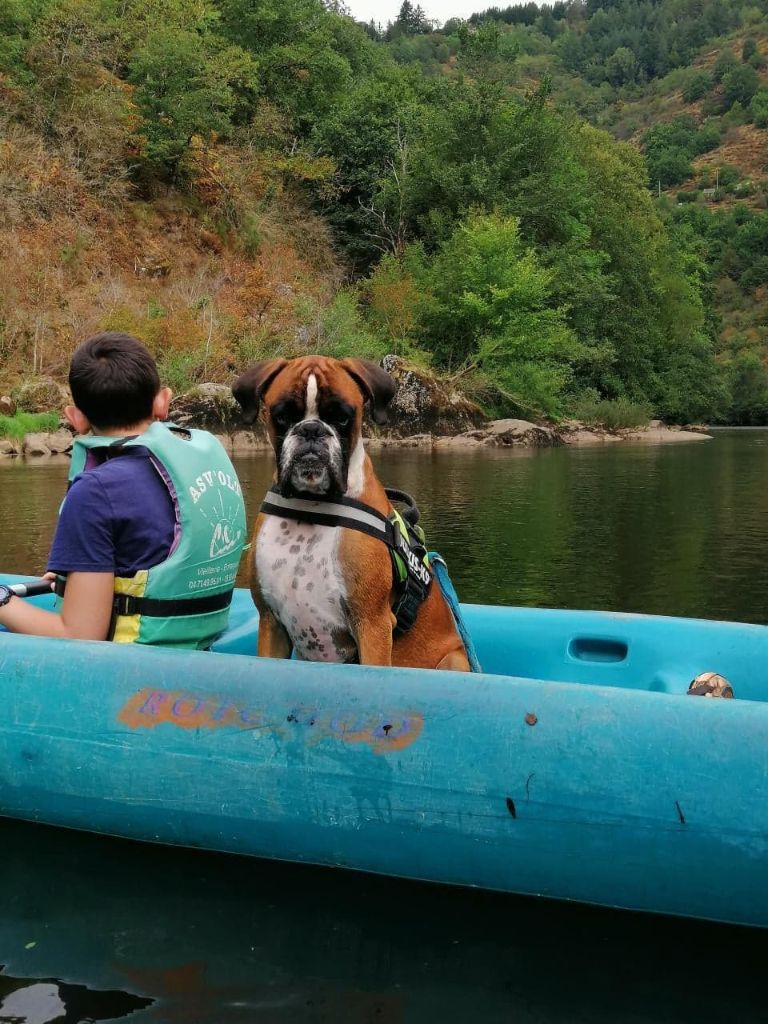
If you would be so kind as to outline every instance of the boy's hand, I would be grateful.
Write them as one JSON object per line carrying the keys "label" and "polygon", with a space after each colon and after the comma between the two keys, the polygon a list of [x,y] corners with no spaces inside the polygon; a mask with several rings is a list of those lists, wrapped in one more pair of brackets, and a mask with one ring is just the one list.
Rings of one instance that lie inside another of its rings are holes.
{"label": "boy's hand", "polygon": [[[108,636],[113,604],[114,574],[75,572],[68,574],[65,595],[60,613],[46,611],[15,597],[0,609],[0,624],[12,632],[60,638],[95,640],[106,640]],[[51,576],[55,579],[55,574],[47,573],[44,578]]]}

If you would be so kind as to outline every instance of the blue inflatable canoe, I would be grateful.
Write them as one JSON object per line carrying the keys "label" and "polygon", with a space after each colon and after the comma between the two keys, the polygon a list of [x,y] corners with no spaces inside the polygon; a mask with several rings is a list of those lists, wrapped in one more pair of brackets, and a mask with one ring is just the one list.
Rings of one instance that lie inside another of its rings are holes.
{"label": "blue inflatable canoe", "polygon": [[[768,927],[768,627],[609,613],[470,606],[463,609],[485,673],[474,675],[256,659],[256,616],[248,592],[236,592],[230,629],[210,654],[0,635],[0,815],[157,842],[348,868],[403,877]],[[688,682],[703,671],[718,671],[733,683],[734,701],[686,696]]]}

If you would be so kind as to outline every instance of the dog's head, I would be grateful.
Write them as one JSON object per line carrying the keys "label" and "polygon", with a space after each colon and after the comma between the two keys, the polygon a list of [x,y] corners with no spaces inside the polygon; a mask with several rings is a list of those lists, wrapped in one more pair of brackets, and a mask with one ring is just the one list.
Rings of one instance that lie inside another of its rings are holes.
{"label": "dog's head", "polygon": [[238,379],[233,387],[233,394],[243,410],[245,423],[253,423],[263,402],[271,441],[276,453],[279,490],[286,496],[302,495],[331,498],[346,493],[350,460],[361,441],[363,409],[369,403],[373,420],[378,424],[386,423],[386,407],[394,395],[395,383],[391,376],[375,364],[365,360],[351,359],[338,360],[319,356],[309,356],[291,360],[277,359],[255,364]]}

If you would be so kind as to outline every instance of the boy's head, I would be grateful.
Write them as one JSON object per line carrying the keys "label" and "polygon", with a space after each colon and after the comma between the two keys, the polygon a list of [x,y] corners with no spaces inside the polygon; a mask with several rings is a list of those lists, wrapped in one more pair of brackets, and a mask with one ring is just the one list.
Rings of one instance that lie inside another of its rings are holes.
{"label": "boy's head", "polygon": [[[137,426],[158,418],[165,418],[171,395],[169,389],[161,389],[158,372],[154,359],[142,343],[130,335],[114,332],[107,332],[96,335],[80,344],[73,355],[70,366],[69,383],[74,405],[66,410],[68,417],[78,431],[92,427],[99,432]],[[78,420],[77,413],[81,414],[86,423]]]}

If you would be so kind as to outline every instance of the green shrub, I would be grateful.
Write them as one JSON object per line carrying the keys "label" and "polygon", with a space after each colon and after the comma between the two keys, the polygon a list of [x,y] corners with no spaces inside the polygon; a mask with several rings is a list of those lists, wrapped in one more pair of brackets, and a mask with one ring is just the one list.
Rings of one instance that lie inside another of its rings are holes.
{"label": "green shrub", "polygon": [[738,60],[731,50],[725,48],[718,57],[712,69],[712,76],[715,82],[721,82],[725,75],[731,72],[738,67]]}
{"label": "green shrub", "polygon": [[759,77],[754,68],[748,65],[743,65],[728,72],[722,79],[723,94],[726,101],[730,106],[738,102],[744,106],[748,106],[753,96],[758,90],[760,83]]}
{"label": "green shrub", "polygon": [[740,173],[737,168],[730,165],[725,165],[720,168],[719,177],[719,188],[724,191],[731,191],[736,187],[740,180]]}
{"label": "green shrub", "polygon": [[55,413],[30,413],[19,411],[13,416],[0,416],[0,437],[21,441],[27,433],[52,432],[57,430],[60,422],[60,416]]}
{"label": "green shrub", "polygon": [[741,57],[743,62],[747,62],[758,52],[757,42],[754,37],[749,37],[744,40]]}
{"label": "green shrub", "polygon": [[693,190],[685,192],[678,192],[676,197],[678,203],[693,203],[697,201],[700,194],[698,190]]}
{"label": "green shrub", "polygon": [[697,71],[683,87],[682,94],[683,100],[687,103],[692,103],[704,97],[711,90],[713,83],[712,78],[706,71]]}
{"label": "green shrub", "polygon": [[164,386],[170,387],[174,394],[183,394],[196,385],[204,382],[206,378],[206,353],[203,347],[196,347],[191,349],[167,351],[163,352],[157,362],[159,375]]}
{"label": "green shrub", "polygon": [[751,101],[749,110],[752,118],[756,126],[763,128],[768,127],[768,89],[762,88],[756,92]]}
{"label": "green shrub", "polygon": [[601,399],[593,389],[584,393],[574,404],[571,411],[575,418],[589,425],[600,425],[609,430],[638,427],[647,424],[653,414],[653,408],[649,403],[637,402],[625,397],[614,399]]}
{"label": "green shrub", "polygon": [[355,292],[350,289],[341,289],[329,305],[323,306],[315,300],[304,296],[296,302],[294,313],[300,324],[293,342],[288,345],[292,355],[301,355],[315,351],[325,356],[341,359],[350,357],[363,358],[378,361],[390,350],[385,341],[369,329],[362,317]]}

